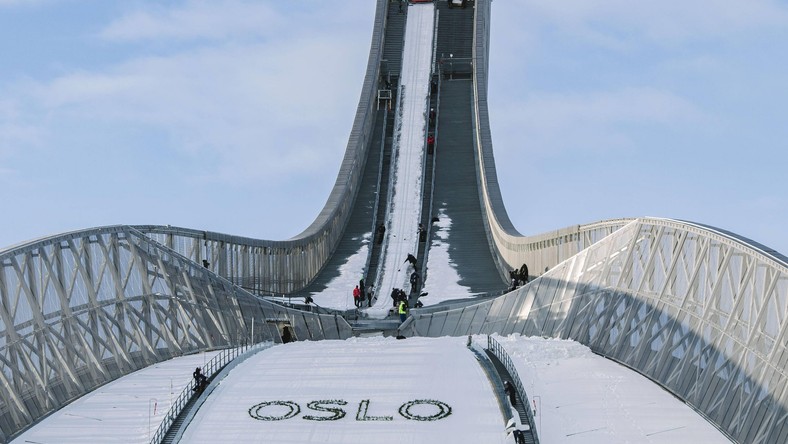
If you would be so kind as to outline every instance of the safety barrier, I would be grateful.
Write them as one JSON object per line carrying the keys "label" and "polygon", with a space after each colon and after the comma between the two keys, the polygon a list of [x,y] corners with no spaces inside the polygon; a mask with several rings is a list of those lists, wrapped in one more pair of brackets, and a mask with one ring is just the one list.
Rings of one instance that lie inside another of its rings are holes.
{"label": "safety barrier", "polygon": [[[193,397],[198,397],[202,392],[197,389],[197,381],[193,381],[186,386],[172,403],[170,407],[150,441],[151,444],[158,444],[162,443],[170,428],[186,406]],[[244,345],[223,350],[202,367],[202,371],[209,379],[213,378],[217,374],[231,361],[244,353],[263,349],[272,345],[272,343],[260,343],[258,344]]]}
{"label": "safety barrier", "polygon": [[[785,256],[715,228],[670,219],[621,219],[574,226],[535,236],[522,236],[514,228],[505,211],[496,177],[487,105],[487,68],[489,56],[490,0],[477,0],[474,33],[474,130],[486,232],[501,271],[527,264],[537,279],[512,294],[463,308],[437,313],[414,314],[416,330],[426,335],[461,335],[478,332],[522,333],[572,338],[648,376],[690,404],[736,441],[757,444],[788,441],[788,317],[788,267]],[[321,269],[341,236],[355,195],[372,127],[371,115],[378,78],[387,0],[379,0],[365,83],[342,168],[327,204],[310,228],[290,241],[262,241],[170,226],[106,227],[62,234],[0,251],[0,383],[9,389],[0,392],[0,439],[5,440],[42,417],[103,383],[148,365],[177,355],[229,345],[248,335],[255,319],[263,322],[270,338],[279,335],[266,320],[290,322],[299,338],[343,338],[351,334],[350,326],[339,316],[310,314],[269,304],[244,291],[286,293],[305,287]]]}
{"label": "safety barrier", "polygon": [[670,219],[643,218],[634,221],[517,290],[496,299],[444,312],[412,313],[415,334],[434,336],[500,333],[570,339],[588,346],[591,350],[638,371],[683,400],[736,442],[751,444],[788,442],[788,316],[788,262],[780,255],[736,236],[699,225]]}
{"label": "safety barrier", "polygon": [[539,444],[538,434],[534,424],[536,424],[527,393],[522,383],[516,368],[510,357],[506,351],[495,339],[489,335],[487,336],[488,342],[487,349],[495,355],[504,366],[511,377],[515,387],[523,403],[528,419],[531,433],[532,433],[536,444]]}
{"label": "safety barrier", "polygon": [[333,314],[310,313],[272,303],[249,293],[128,226],[112,226],[67,233],[28,243],[0,253],[0,380],[6,389],[0,392],[0,441],[5,441],[46,415],[101,385],[144,367],[181,355],[230,346],[245,341],[281,341],[281,331],[286,325],[298,339],[343,339],[352,335],[352,329],[345,319]]}

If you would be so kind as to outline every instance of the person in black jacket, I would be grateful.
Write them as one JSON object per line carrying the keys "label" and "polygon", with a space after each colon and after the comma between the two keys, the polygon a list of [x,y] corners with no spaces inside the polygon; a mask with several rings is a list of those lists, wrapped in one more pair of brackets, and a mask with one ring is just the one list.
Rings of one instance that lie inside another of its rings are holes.
{"label": "person in black jacket", "polygon": [[416,257],[409,253],[406,258],[405,262],[410,262],[410,264],[415,268],[413,269],[417,268],[417,261]]}
{"label": "person in black jacket", "polygon": [[414,294],[419,292],[420,284],[420,277],[419,272],[415,271],[410,275],[411,293],[412,294]]}
{"label": "person in black jacket", "polygon": [[524,284],[529,282],[529,273],[527,265],[523,263],[518,273],[518,280]]}
{"label": "person in black jacket", "polygon": [[507,380],[505,381],[504,382],[504,390],[509,399],[511,406],[514,407],[516,406],[516,393],[514,388],[512,384]]}
{"label": "person in black jacket", "polygon": [[195,385],[192,390],[196,392],[202,392],[207,385],[207,378],[202,372],[200,367],[197,367],[193,373],[193,377],[195,381]]}

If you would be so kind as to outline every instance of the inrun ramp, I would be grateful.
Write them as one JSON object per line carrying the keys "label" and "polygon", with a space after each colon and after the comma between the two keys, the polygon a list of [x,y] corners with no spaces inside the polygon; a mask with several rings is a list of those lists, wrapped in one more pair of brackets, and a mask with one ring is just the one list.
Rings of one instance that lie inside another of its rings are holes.
{"label": "inrun ramp", "polygon": [[[409,276],[414,270],[419,272],[423,289],[429,294],[421,301],[428,305],[482,295],[497,294],[508,287],[507,270],[497,260],[483,221],[483,205],[477,190],[477,164],[472,119],[474,86],[471,75],[475,10],[470,2],[464,7],[451,7],[445,2],[423,2],[401,7],[397,1],[387,5],[384,49],[378,88],[389,92],[391,100],[377,102],[366,161],[345,233],[323,269],[308,286],[289,295],[300,302],[309,295],[318,306],[346,310],[353,307],[352,290],[364,278],[367,288],[373,287],[376,298],[375,308],[365,310],[366,315],[378,318],[386,316],[391,305],[389,294],[394,287],[410,292]],[[420,261],[415,269],[404,261],[410,253]],[[427,239],[419,243],[419,223],[428,233]],[[382,225],[386,232],[379,237],[376,228]],[[427,141],[430,136],[435,140],[429,151]]]}
{"label": "inrun ramp", "polygon": [[[425,241],[418,244],[418,265],[428,294],[397,331],[389,327],[398,320],[378,321],[384,333],[435,337],[497,332],[572,339],[645,375],[699,412],[735,442],[751,444],[788,443],[788,258],[771,248],[709,224],[654,217],[625,218],[575,225],[536,235],[522,236],[507,217],[496,175],[487,99],[492,0],[435,1],[433,52],[429,93],[422,111],[428,117],[423,136],[433,141],[424,159],[418,221],[426,228]],[[352,310],[351,288],[362,278],[373,285],[384,272],[384,251],[397,230],[386,229],[393,193],[396,118],[401,114],[406,21],[415,8],[404,2],[377,0],[367,72],[338,178],[322,211],[303,233],[284,241],[254,239],[191,228],[152,225],[96,227],[48,236],[0,250],[0,378],[6,390],[0,391],[0,440],[6,441],[76,399],[116,379],[175,356],[260,341],[344,339],[362,333],[356,324],[368,309]],[[529,284],[502,295],[509,285],[509,272],[525,263],[531,272]],[[376,296],[385,300],[390,288],[375,288]],[[310,295],[320,307],[302,305]],[[301,302],[298,306],[284,304],[289,297]]]}
{"label": "inrun ramp", "polygon": [[[417,229],[421,219],[424,166],[426,151],[427,107],[432,69],[435,8],[431,2],[409,6],[403,53],[402,74],[400,78],[397,126],[394,133],[393,166],[390,180],[392,191],[385,222],[387,227],[382,261],[379,270],[380,274],[376,283],[382,295],[394,288],[410,290],[409,277],[415,269],[406,262],[408,255],[418,255],[419,239]],[[376,305],[387,311],[389,304],[382,300]]]}

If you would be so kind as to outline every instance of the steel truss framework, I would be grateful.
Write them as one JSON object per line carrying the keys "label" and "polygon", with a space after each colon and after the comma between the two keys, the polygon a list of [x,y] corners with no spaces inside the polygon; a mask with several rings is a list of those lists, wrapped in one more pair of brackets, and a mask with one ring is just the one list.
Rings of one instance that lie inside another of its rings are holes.
{"label": "steel truss framework", "polygon": [[[648,376],[694,407],[739,443],[788,443],[788,351],[788,266],[786,260],[736,238],[690,223],[658,219],[624,219],[572,227],[535,236],[521,236],[507,217],[496,178],[486,98],[489,50],[490,0],[474,1],[473,128],[486,233],[501,271],[525,263],[537,274],[548,267],[550,271],[513,294],[461,309],[413,315],[415,331],[428,336],[499,332],[571,338]],[[0,252],[0,385],[0,440],[5,441],[38,419],[112,379],[174,356],[251,341],[278,340],[280,332],[265,320],[289,322],[298,338],[346,338],[352,333],[343,318],[294,311],[266,302],[246,291],[288,293],[304,287],[321,271],[341,238],[353,204],[370,141],[389,0],[378,0],[370,55],[359,105],[337,182],[322,213],[304,233],[288,241],[264,241],[182,228],[117,226],[63,234]]]}
{"label": "steel truss framework", "polygon": [[701,413],[736,442],[752,444],[788,442],[788,350],[788,268],[785,262],[729,237],[685,222],[657,219],[638,219],[518,290],[492,301],[441,313],[415,314],[414,328],[418,333],[431,336],[489,333],[536,335],[572,339],[589,346],[592,350],[632,368],[660,384]]}
{"label": "steel truss framework", "polygon": [[175,356],[250,342],[281,341],[278,325],[289,324],[298,339],[347,338],[351,327],[341,318],[295,311],[264,301],[158,243],[131,227],[119,226],[60,235],[0,254],[0,383],[5,388],[0,393],[0,440],[5,441],[43,416],[103,384],[128,373]]}

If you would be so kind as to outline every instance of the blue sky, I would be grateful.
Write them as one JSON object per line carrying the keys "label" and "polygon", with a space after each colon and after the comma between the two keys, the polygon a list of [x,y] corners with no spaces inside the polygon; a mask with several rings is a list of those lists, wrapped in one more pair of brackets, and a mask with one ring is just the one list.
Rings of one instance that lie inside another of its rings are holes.
{"label": "blue sky", "polygon": [[[65,231],[111,224],[167,224],[267,239],[286,239],[305,229],[320,211],[335,180],[355,112],[368,54],[374,8],[373,0],[335,2],[230,0],[196,1],[0,0],[0,203],[0,247]],[[788,83],[788,3],[768,0],[665,1],[648,3],[613,0],[494,0],[490,76],[491,121],[499,178],[510,218],[523,234],[534,234],[575,224],[621,217],[656,216],[693,220],[727,229],[788,254],[785,225],[788,215]]]}

